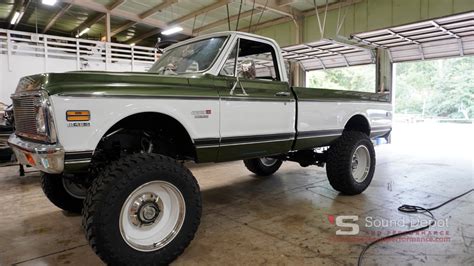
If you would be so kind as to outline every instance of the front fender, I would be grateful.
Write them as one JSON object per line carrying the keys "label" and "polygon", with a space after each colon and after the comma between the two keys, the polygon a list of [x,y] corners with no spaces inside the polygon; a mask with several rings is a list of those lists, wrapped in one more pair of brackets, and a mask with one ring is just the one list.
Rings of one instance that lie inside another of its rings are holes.
{"label": "front fender", "polygon": [[[217,138],[219,133],[218,100],[180,99],[162,99],[141,97],[133,99],[129,98],[70,96],[65,96],[53,95],[51,98],[59,141],[64,148],[66,152],[73,151],[93,151],[96,147],[106,132],[114,125],[121,120],[131,115],[147,112],[152,112],[159,113],[170,116],[182,124],[192,139],[205,138]],[[89,110],[91,115],[89,123],[80,123],[74,124],[67,121],[65,116],[67,110]],[[207,119],[196,119],[192,112],[202,110],[212,110]]]}

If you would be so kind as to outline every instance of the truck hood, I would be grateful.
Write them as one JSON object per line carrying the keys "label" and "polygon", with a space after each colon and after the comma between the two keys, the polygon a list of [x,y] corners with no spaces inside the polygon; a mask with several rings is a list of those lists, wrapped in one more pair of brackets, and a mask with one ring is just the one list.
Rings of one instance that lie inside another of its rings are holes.
{"label": "truck hood", "polygon": [[[112,72],[90,71],[72,71],[74,72],[56,73],[50,73],[27,76],[20,79],[16,92],[17,93],[42,89],[46,91],[49,95],[73,95],[126,95],[149,96],[156,95],[177,95],[188,94],[191,87],[195,86],[212,88],[212,79],[210,75],[196,74],[190,75],[168,76],[159,75],[155,73],[141,72]],[[199,94],[199,91],[193,90],[192,95]],[[208,94],[210,90],[206,90]]]}

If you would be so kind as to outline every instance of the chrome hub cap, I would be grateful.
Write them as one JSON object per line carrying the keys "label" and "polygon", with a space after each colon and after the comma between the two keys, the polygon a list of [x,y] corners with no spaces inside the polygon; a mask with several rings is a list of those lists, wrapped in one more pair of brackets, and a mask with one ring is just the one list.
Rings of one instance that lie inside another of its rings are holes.
{"label": "chrome hub cap", "polygon": [[355,181],[359,183],[363,182],[367,177],[370,170],[371,161],[370,160],[370,154],[366,146],[362,145],[359,145],[355,150],[352,157],[351,167],[352,169],[352,175]]}
{"label": "chrome hub cap", "polygon": [[164,181],[152,181],[142,185],[131,193],[123,205],[121,211],[119,225],[121,234],[126,243],[134,249],[145,252],[158,250],[165,246],[174,239],[179,232],[184,221],[185,215],[185,204],[184,199],[180,191],[171,183]]}
{"label": "chrome hub cap", "polygon": [[274,165],[275,163],[276,165],[277,159],[272,158],[268,157],[263,157],[261,158],[260,159],[261,163],[265,166],[270,167]]}
{"label": "chrome hub cap", "polygon": [[162,200],[153,193],[146,193],[137,196],[134,200],[129,210],[129,218],[131,222],[134,226],[139,227],[151,225],[156,221],[161,211],[160,210],[163,206]]}

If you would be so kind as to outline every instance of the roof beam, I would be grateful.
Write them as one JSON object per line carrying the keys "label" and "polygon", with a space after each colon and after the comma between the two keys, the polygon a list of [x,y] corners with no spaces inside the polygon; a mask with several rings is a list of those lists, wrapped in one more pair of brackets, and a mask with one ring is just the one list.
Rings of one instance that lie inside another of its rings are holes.
{"label": "roof beam", "polygon": [[138,16],[142,19],[144,19],[157,13],[157,12],[161,12],[164,9],[178,2],[178,0],[165,0],[165,1],[142,13]]}
{"label": "roof beam", "polygon": [[297,0],[277,0],[277,5],[279,6],[283,6],[290,5],[297,2]]}
{"label": "roof beam", "polygon": [[244,0],[244,2],[250,5],[253,5],[255,1],[255,6],[258,7],[264,8],[275,13],[292,18],[292,19],[296,19],[302,15],[302,12],[287,5],[280,5],[279,1],[278,0]]}
{"label": "roof beam", "polygon": [[[287,22],[292,21],[292,18],[288,17],[280,17],[282,18],[278,18],[271,20],[266,21],[258,24],[252,25],[250,26],[252,27],[246,26],[239,29],[238,30],[238,31],[251,32],[253,32],[260,29],[269,27],[283,23]],[[249,30],[250,27],[250,31]]]}
{"label": "roof beam", "polygon": [[89,28],[93,25],[97,23],[101,20],[106,16],[106,13],[99,13],[94,16],[89,18],[79,25],[74,31],[74,33],[76,33],[81,31],[84,29]]}
{"label": "roof beam", "polygon": [[114,10],[114,9],[119,7],[120,6],[124,3],[125,3],[126,0],[117,0],[113,2],[108,5],[107,4],[107,9],[110,11]]}
{"label": "roof beam", "polygon": [[132,38],[127,41],[128,44],[136,44],[142,40],[157,34],[161,32],[161,29],[159,28],[155,29],[154,29],[136,37]]}
{"label": "roof beam", "polygon": [[[153,15],[172,5],[173,4],[178,2],[178,0],[167,0],[150,9],[143,12],[143,13],[139,14],[140,19],[144,19]],[[135,21],[128,21],[123,24],[111,32],[111,36],[113,36],[133,26],[138,23]]]}
{"label": "roof beam", "polygon": [[[334,10],[340,8],[346,7],[357,3],[362,2],[362,0],[341,0],[341,1],[333,3],[328,5],[327,11]],[[303,16],[309,16],[314,15],[316,14],[314,8],[313,8],[303,12]],[[323,13],[325,10],[325,8],[321,8],[324,10],[319,11],[319,13]],[[324,7],[322,6],[318,6],[318,11],[319,9],[319,7]]]}
{"label": "roof beam", "polygon": [[[259,30],[260,29],[269,27],[283,23],[288,22],[293,20],[293,17],[288,16],[284,16],[286,17],[283,17],[267,21],[261,22],[263,23],[256,24],[251,27],[251,31]],[[328,5],[327,11],[333,10],[344,7],[352,5],[362,1],[363,0],[345,0],[347,1],[342,1],[331,4]],[[313,7],[312,9],[301,12],[299,13],[303,16],[308,16],[315,15],[315,11]],[[243,27],[237,30],[241,31],[245,31],[247,32],[249,27],[247,26],[248,27]],[[321,8],[323,9],[318,12],[323,13],[325,8]],[[246,1],[250,1],[252,0],[248,0]],[[260,0],[255,0],[258,1]],[[319,10],[319,6],[318,9]]]}
{"label": "roof beam", "polygon": [[183,16],[169,22],[168,25],[173,25],[178,24],[193,18],[202,14],[204,14],[210,11],[214,10],[232,2],[232,0],[219,0],[219,1],[210,5],[204,7],[196,11],[195,11]]}
{"label": "roof beam", "polygon": [[[150,17],[143,19],[139,17],[139,15],[126,11],[121,10],[117,8],[110,10],[105,5],[95,2],[91,0],[63,0],[63,2],[70,3],[74,5],[83,7],[98,12],[105,13],[110,12],[111,15],[139,23],[142,23],[154,27],[161,28],[163,29],[169,26],[164,22]],[[184,27],[184,29],[182,33],[187,35],[191,35],[191,29]]]}
{"label": "roof beam", "polygon": [[[116,0],[106,6],[102,6],[106,9],[102,11],[96,10],[94,10],[100,13],[96,15],[96,16],[86,20],[74,30],[77,32],[80,31],[86,28],[90,27],[98,22],[105,17],[106,17],[106,14],[113,10],[121,5],[126,1],[124,0]],[[77,1],[70,1],[71,3],[68,4],[74,4],[73,2],[79,2]]]}
{"label": "roof beam", "polygon": [[111,36],[114,36],[119,33],[130,28],[136,24],[138,23],[134,21],[128,21],[112,31],[111,34]]}
{"label": "roof beam", "polygon": [[72,4],[65,4],[49,21],[43,30],[42,33],[46,33],[56,22],[59,18],[60,18],[71,8]]}
{"label": "roof beam", "polygon": [[[235,14],[237,15],[230,16],[229,19],[225,18],[211,23],[195,29],[192,34],[197,34],[204,31],[223,25],[228,23],[228,21],[234,21],[238,19],[239,18],[239,14]],[[240,13],[240,18],[242,18],[257,14],[258,14],[263,11],[263,9],[259,7],[254,10],[250,10]]]}

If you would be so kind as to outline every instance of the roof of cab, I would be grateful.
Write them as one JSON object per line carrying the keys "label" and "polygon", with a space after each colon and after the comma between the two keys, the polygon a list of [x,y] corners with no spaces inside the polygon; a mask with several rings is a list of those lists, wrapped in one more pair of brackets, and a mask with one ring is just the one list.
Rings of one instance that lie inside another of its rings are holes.
{"label": "roof of cab", "polygon": [[199,40],[206,39],[214,37],[226,36],[235,35],[245,36],[257,38],[266,40],[273,43],[278,47],[279,47],[277,43],[272,39],[270,38],[264,37],[260,35],[249,33],[237,31],[220,31],[222,32],[217,32],[203,35],[179,42],[170,46],[163,50],[166,51],[185,44],[194,42]]}

